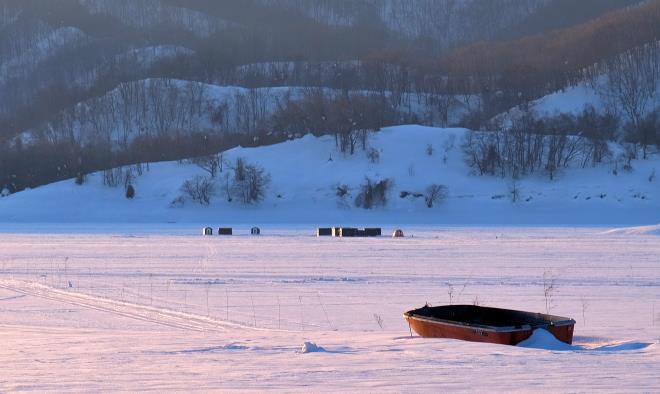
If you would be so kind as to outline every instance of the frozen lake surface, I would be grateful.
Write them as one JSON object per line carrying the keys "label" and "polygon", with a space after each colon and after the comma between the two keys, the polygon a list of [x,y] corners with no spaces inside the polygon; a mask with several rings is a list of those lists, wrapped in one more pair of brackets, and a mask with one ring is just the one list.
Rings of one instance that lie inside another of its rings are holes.
{"label": "frozen lake surface", "polygon": [[[95,391],[124,390],[377,392],[500,391],[660,391],[660,238],[652,233],[591,228],[404,228],[407,238],[339,239],[313,237],[309,228],[265,228],[263,236],[201,237],[196,229],[181,228],[155,233],[138,227],[113,229],[99,227],[82,229],[17,227],[0,234],[0,391]],[[577,320],[573,347],[554,347],[539,333],[522,348],[411,336],[401,313],[426,304],[438,305],[452,302],[529,310],[567,316]],[[554,289],[546,298],[543,285],[553,284]]]}

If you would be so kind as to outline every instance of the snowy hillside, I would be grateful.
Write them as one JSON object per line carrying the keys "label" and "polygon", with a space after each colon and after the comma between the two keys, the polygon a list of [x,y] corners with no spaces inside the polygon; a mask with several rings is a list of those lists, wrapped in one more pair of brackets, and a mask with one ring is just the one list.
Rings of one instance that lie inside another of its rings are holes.
{"label": "snowy hillside", "polygon": [[[198,82],[164,79],[148,79],[124,83],[102,96],[88,100],[58,114],[53,120],[23,134],[22,139],[27,142],[44,137],[54,140],[65,138],[69,135],[86,144],[102,141],[126,144],[139,137],[160,135],[176,131],[186,134],[209,131],[222,132],[237,130],[253,131],[256,122],[275,111],[277,101],[288,93],[295,95],[301,89],[289,88],[262,88],[249,90],[241,87],[211,85]],[[158,47],[153,49],[141,49],[125,57],[138,64],[152,62],[154,57],[148,54],[157,52],[164,56],[169,51],[179,51],[183,49]],[[61,119],[69,120],[62,123]]]}
{"label": "snowy hillside", "polygon": [[233,25],[233,23],[190,9],[171,6],[159,0],[142,0],[129,2],[112,0],[80,0],[80,4],[87,8],[92,15],[103,14],[111,15],[127,25],[139,28],[152,28],[164,25],[174,26],[206,38],[216,32],[221,31]]}
{"label": "snowy hillside", "polygon": [[[530,107],[542,117],[555,116],[561,114],[568,114],[575,115],[580,113],[588,106],[592,107],[599,113],[611,112],[621,116],[623,122],[630,121],[625,104],[621,102],[622,98],[607,90],[607,81],[608,75],[603,75],[597,82],[584,81],[574,86],[570,86],[558,91],[551,93],[531,102]],[[659,79],[655,88],[650,89],[648,95],[640,95],[640,103],[636,103],[640,109],[640,114],[645,115],[656,110],[660,105],[660,83]],[[508,113],[515,112],[520,108],[516,107]]]}
{"label": "snowy hillside", "polygon": [[[24,144],[43,139],[54,141],[68,140],[72,137],[84,145],[107,141],[124,146],[138,137],[151,137],[175,132],[186,135],[198,132],[205,132],[218,134],[239,131],[252,134],[258,126],[263,126],[278,109],[286,106],[287,100],[296,101],[304,99],[313,89],[292,86],[256,88],[252,89],[235,86],[223,86],[192,81],[162,78],[154,78],[123,83],[101,96],[87,100],[59,113],[46,123],[23,133],[21,137]],[[431,124],[438,125],[444,122],[434,108],[433,96],[404,94],[398,109],[401,113],[421,119]],[[183,47],[154,47],[135,50],[118,57],[119,61],[133,64],[136,69],[173,55],[187,53]],[[468,112],[464,97],[447,96],[448,100],[448,123],[455,123]],[[329,97],[340,96],[340,90],[326,88],[321,91]],[[476,97],[467,96],[470,105],[476,105]],[[392,97],[392,92],[383,92],[386,97]],[[359,90],[359,94],[375,94]]]}
{"label": "snowy hillside", "polygon": [[[428,39],[442,41],[442,47],[449,47],[455,44],[472,40],[479,36],[484,36],[489,38],[535,13],[543,6],[549,4],[551,0],[502,1],[495,3],[471,0],[451,1],[419,0],[369,0],[361,2],[355,2],[287,0],[258,0],[263,4],[284,6],[296,9],[318,22],[333,26],[353,26],[366,21],[378,21],[390,31],[415,39]],[[480,19],[480,15],[487,16],[488,20]]]}
{"label": "snowy hillside", "polygon": [[36,40],[30,48],[19,55],[11,58],[0,61],[0,82],[10,79],[16,72],[20,74],[24,72],[23,68],[28,67],[32,69],[41,62],[54,55],[60,50],[73,47],[82,43],[87,39],[86,35],[78,29],[73,27],[65,27],[54,30],[43,38]]}
{"label": "snowy hillside", "polygon": [[[126,200],[124,188],[103,186],[102,173],[91,174],[81,187],[69,180],[22,192],[0,199],[0,223],[36,222],[98,222],[155,223],[172,222],[217,225],[226,223],[265,224],[360,225],[393,223],[420,224],[635,225],[660,223],[660,181],[652,175],[660,168],[660,159],[655,155],[646,160],[632,161],[632,171],[618,171],[618,175],[613,174],[613,164],[564,170],[551,181],[543,174],[528,176],[514,183],[509,179],[474,175],[465,163],[461,147],[466,129],[442,129],[417,126],[399,126],[385,129],[370,139],[371,160],[362,150],[353,156],[344,156],[336,149],[333,137],[305,137],[277,145],[250,149],[237,148],[224,153],[225,170],[216,177],[216,193],[209,206],[203,206],[189,199],[172,207],[172,202],[182,196],[181,184],[197,175],[209,175],[196,165],[167,162],[153,164],[133,181],[136,192],[134,200]],[[221,187],[237,157],[261,166],[271,175],[271,182],[261,203],[256,205],[243,205],[236,201],[228,202]],[[386,205],[367,209],[355,207],[355,200],[366,177],[375,182],[388,179],[392,182]],[[431,184],[445,185],[448,197],[428,209],[423,196]],[[348,193],[342,198],[337,196],[338,187],[346,185]],[[517,202],[512,201],[513,190],[517,190]]]}

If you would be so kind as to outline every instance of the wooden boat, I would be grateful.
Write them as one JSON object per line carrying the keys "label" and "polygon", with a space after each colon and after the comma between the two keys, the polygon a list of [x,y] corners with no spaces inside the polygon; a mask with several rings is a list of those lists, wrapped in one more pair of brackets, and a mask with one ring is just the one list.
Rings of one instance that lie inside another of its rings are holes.
{"label": "wooden boat", "polygon": [[404,317],[412,330],[423,337],[440,338],[450,338],[468,341],[515,345],[530,337],[535,329],[541,328],[550,332],[559,340],[568,344],[572,343],[575,320],[569,318],[544,314],[513,310],[469,305],[451,305],[432,307],[427,305],[421,308],[405,312]]}

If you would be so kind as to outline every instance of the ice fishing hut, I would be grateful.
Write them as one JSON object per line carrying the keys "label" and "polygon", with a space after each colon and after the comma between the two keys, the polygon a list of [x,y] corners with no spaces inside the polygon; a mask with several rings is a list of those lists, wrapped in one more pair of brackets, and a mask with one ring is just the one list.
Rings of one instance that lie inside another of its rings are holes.
{"label": "ice fishing hut", "polygon": [[357,228],[347,227],[340,227],[338,228],[334,228],[333,235],[333,236],[338,237],[355,237],[359,235],[358,233],[358,229]]}
{"label": "ice fishing hut", "polygon": [[364,236],[369,237],[374,237],[381,236],[382,234],[382,229],[380,228],[365,228],[364,231]]}
{"label": "ice fishing hut", "polygon": [[209,227],[204,227],[202,230],[202,235],[206,236],[210,236],[213,235],[213,228]]}
{"label": "ice fishing hut", "polygon": [[326,236],[332,236],[333,234],[333,229],[331,228],[317,228],[317,232],[316,233],[317,237]]}
{"label": "ice fishing hut", "polygon": [[231,228],[225,228],[222,227],[218,228],[218,235],[232,235],[233,233],[233,229]]}
{"label": "ice fishing hut", "polygon": [[404,236],[403,230],[399,229],[397,229],[393,232],[392,237],[395,238],[403,238]]}
{"label": "ice fishing hut", "polygon": [[251,231],[251,235],[260,235],[261,233],[261,231],[259,227],[252,227]]}

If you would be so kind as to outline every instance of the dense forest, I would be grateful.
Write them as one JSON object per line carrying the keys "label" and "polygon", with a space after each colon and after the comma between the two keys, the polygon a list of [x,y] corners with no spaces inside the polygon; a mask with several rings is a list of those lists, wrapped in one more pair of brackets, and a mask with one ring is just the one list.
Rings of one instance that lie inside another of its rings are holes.
{"label": "dense forest", "polygon": [[[466,127],[488,133],[476,133],[466,148],[466,155],[480,173],[516,176],[542,168],[550,172],[567,162],[564,148],[589,150],[584,165],[604,159],[607,141],[620,140],[639,146],[641,155],[660,142],[657,87],[660,80],[660,1],[598,0],[575,2],[563,0],[504,0],[496,2],[472,0],[242,0],[0,0],[0,187],[12,192],[121,165],[202,156],[238,145],[251,146],[278,142],[306,133],[335,135],[338,147],[348,155],[367,147],[368,134],[388,125],[408,123]],[[608,104],[600,113],[584,107],[582,114],[541,118],[528,106],[534,99],[579,84],[589,84]],[[516,107],[520,114],[507,126],[500,115]],[[521,158],[519,164],[501,161],[513,153]]]}

